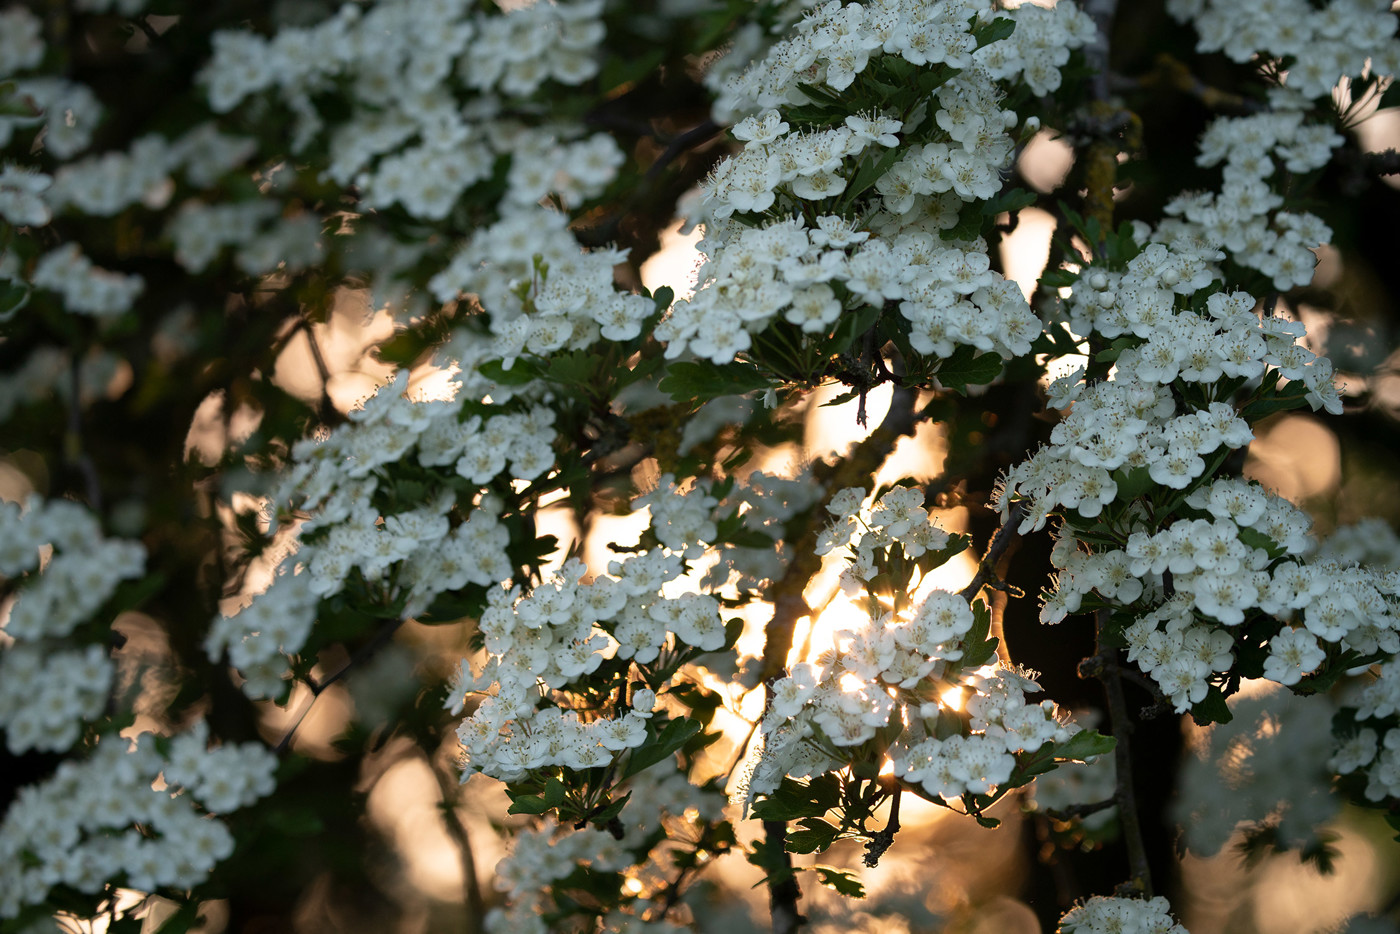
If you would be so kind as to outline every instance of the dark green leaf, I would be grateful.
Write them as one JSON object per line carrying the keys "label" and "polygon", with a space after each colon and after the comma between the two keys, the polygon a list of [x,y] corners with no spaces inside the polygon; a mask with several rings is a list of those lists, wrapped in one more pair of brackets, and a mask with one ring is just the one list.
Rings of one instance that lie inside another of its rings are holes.
{"label": "dark green leaf", "polygon": [[737,362],[720,365],[708,362],[681,361],[669,365],[667,375],[660,381],[660,389],[676,401],[694,406],[721,396],[738,395],[770,387],[771,383],[753,365]]}
{"label": "dark green leaf", "polygon": [[979,49],[993,42],[1008,38],[1013,34],[1015,27],[1014,20],[1002,16],[988,23],[976,27],[971,31]]}
{"label": "dark green leaf", "polygon": [[670,721],[659,733],[649,738],[643,745],[632,750],[622,777],[629,777],[672,756],[683,747],[688,740],[702,729],[702,724],[693,719],[676,719]]}
{"label": "dark green leaf", "polygon": [[867,152],[841,196],[842,203],[849,204],[873,186],[899,158],[903,151],[898,147],[893,147],[877,154],[876,152]]}
{"label": "dark green leaf", "polygon": [[1233,718],[1233,714],[1229,708],[1224,695],[1219,686],[1211,685],[1208,692],[1204,698],[1193,706],[1190,711],[1192,718],[1197,725],[1204,726],[1214,723],[1229,723]]}
{"label": "dark green leaf", "polygon": [[1093,730],[1086,729],[1079,732],[1066,741],[1055,746],[1054,753],[1055,758],[1082,761],[1112,752],[1116,745],[1116,740],[1110,736],[1105,736]]}
{"label": "dark green leaf", "polygon": [[851,872],[821,865],[811,867],[817,873],[819,882],[823,885],[829,887],[846,896],[856,898],[865,898],[865,892],[862,882]]}
{"label": "dark green leaf", "polygon": [[819,818],[809,817],[800,821],[801,830],[789,830],[786,835],[786,848],[790,853],[808,853],[823,851],[833,843],[840,832],[839,828]]}
{"label": "dark green leaf", "polygon": [[985,385],[991,382],[1000,374],[1003,364],[1001,357],[994,353],[980,353],[974,348],[965,345],[957,348],[953,354],[941,362],[936,372],[939,384],[964,396],[969,385]]}
{"label": "dark green leaf", "polygon": [[511,796],[511,804],[506,813],[511,814],[524,814],[537,815],[545,813],[551,807],[543,796],[521,794]]}

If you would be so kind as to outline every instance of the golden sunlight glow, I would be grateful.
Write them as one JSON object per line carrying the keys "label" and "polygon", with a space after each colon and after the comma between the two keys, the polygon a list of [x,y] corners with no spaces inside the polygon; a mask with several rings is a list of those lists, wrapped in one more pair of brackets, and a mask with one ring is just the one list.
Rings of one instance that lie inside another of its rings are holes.
{"label": "golden sunlight glow", "polygon": [[846,692],[855,692],[860,690],[865,686],[865,682],[858,676],[853,673],[848,671],[841,675],[839,681],[842,690]]}
{"label": "golden sunlight glow", "polygon": [[640,895],[644,888],[643,883],[638,879],[633,877],[627,879],[624,884],[624,888],[630,893],[634,895]]}
{"label": "golden sunlight glow", "polygon": [[965,690],[960,686],[955,686],[947,689],[940,695],[940,701],[943,706],[954,711],[961,710],[965,702]]}
{"label": "golden sunlight glow", "polygon": [[659,251],[647,259],[641,266],[640,275],[644,286],[653,291],[666,284],[674,289],[676,298],[687,298],[693,293],[702,256],[696,246],[702,237],[702,231],[697,227],[686,233],[681,233],[682,221],[678,220],[661,233]]}

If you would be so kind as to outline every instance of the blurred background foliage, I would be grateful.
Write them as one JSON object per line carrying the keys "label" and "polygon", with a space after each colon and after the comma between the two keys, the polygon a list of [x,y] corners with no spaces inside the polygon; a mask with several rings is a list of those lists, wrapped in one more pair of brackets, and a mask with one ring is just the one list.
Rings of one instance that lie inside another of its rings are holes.
{"label": "blurred background foliage", "polygon": [[[492,867],[503,851],[506,800],[499,785],[481,777],[459,786],[445,686],[474,626],[406,624],[386,636],[379,620],[350,614],[318,628],[301,666],[324,690],[298,685],[281,704],[248,701],[230,669],[210,662],[202,647],[210,622],[268,571],[267,542],[249,498],[287,458],[290,442],[334,425],[396,365],[421,366],[453,317],[422,302],[422,283],[470,232],[493,221],[500,170],[433,229],[394,207],[360,216],[354,196],[323,178],[313,155],[289,151],[294,115],[267,103],[222,116],[223,129],[257,138],[261,165],[226,184],[273,192],[289,217],[305,210],[323,220],[324,261],[262,278],[247,277],[227,256],[194,275],[171,259],[163,208],[137,204],[107,218],[66,214],[31,235],[42,246],[77,240],[99,267],[142,274],[147,286],[134,311],[109,321],[71,315],[40,294],[2,324],[0,373],[25,375],[7,384],[0,444],[0,496],[74,498],[92,506],[110,535],[140,538],[150,552],[148,579],[113,598],[108,639],[128,678],[140,728],[172,728],[202,715],[224,741],[264,740],[282,754],[277,795],[230,818],[239,850],[202,889],[204,929],[244,932],[473,931],[496,898]],[[1306,505],[1322,531],[1369,515],[1400,524],[1400,357],[1396,357],[1396,220],[1400,213],[1395,177],[1376,179],[1361,154],[1389,148],[1400,130],[1394,109],[1356,124],[1353,162],[1332,165],[1315,183],[1311,206],[1337,233],[1312,286],[1288,298],[1347,377],[1347,412],[1336,419],[1287,413],[1266,426],[1239,469]],[[607,3],[605,62],[594,80],[538,94],[530,119],[561,115],[613,136],[628,157],[616,183],[574,211],[581,241],[631,248],[622,283],[642,285],[646,260],[665,247],[682,273],[694,266],[693,246],[672,230],[677,203],[730,147],[711,117],[702,69],[740,24],[775,22],[777,6],[733,1],[683,4]],[[925,813],[904,818],[907,838],[866,881],[871,901],[854,909],[810,893],[804,904],[817,930],[1014,932],[1049,929],[1069,901],[1118,882],[1122,855],[1047,819],[1008,811],[995,832]],[[1343,815],[1336,873],[1299,883],[1289,853],[1245,865],[1230,849],[1214,863],[1179,859],[1172,803],[1192,728],[1168,714],[1139,725],[1136,775],[1156,878],[1182,907],[1191,931],[1292,932],[1386,902],[1400,888],[1393,847],[1372,820]],[[239,26],[267,35],[282,25],[317,22],[336,6],[314,0],[157,2],[138,17],[86,12],[61,0],[29,0],[59,43],[57,72],[93,88],[107,112],[92,149],[121,151],[148,132],[176,136],[209,116],[196,80],[215,29]],[[1244,90],[1249,69],[1194,52],[1194,36],[1165,15],[1160,0],[1119,3],[1111,41],[1114,90],[1141,120],[1140,141],[1122,140],[1118,218],[1157,218],[1169,196],[1214,182],[1194,161],[1196,141],[1214,113],[1183,75],[1228,96]],[[965,398],[948,395],[933,427],[899,445],[897,475],[922,476],[941,490],[942,521],[986,543],[1000,521],[983,507],[1000,472],[1047,439],[1036,382],[1012,379]],[[1088,620],[1040,627],[1035,598],[1050,571],[1048,537],[1027,538],[1003,560],[1007,582],[1028,595],[996,606],[1012,655],[1041,673],[1048,696],[1073,709],[1099,705],[1098,684],[1075,677],[1077,662],[1095,650]],[[1093,130],[1065,124],[1046,131],[1023,155],[1017,172],[1041,195],[1003,244],[1003,264],[1037,272],[1051,231],[1066,234],[1058,203],[1075,203],[1086,183],[1076,154]],[[734,432],[759,440],[776,457],[826,457],[863,435],[852,403],[821,408],[834,391],[778,418],[762,411]],[[374,308],[360,286],[365,257],[351,252],[366,228],[420,244],[415,318]],[[621,481],[597,479],[592,500],[573,504],[572,533],[580,539],[673,448],[685,414],[664,407],[651,414],[655,448],[620,464]],[[701,929],[737,931],[763,927],[749,866],[708,872],[694,897]],[[20,787],[52,773],[59,755],[0,753],[0,811]],[[30,137],[18,134],[0,156],[29,158]],[[48,353],[46,380],[34,375],[35,352]],[[1133,688],[1130,705],[1151,706],[1152,695]],[[871,394],[871,425],[879,422],[882,394]],[[168,192],[164,206],[198,191]]]}

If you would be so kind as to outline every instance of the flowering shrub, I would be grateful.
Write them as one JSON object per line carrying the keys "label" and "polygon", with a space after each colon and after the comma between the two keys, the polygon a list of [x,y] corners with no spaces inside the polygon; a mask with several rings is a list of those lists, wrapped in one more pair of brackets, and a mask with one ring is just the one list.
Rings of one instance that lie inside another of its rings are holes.
{"label": "flowering shrub", "polygon": [[[845,897],[866,894],[850,843],[870,868],[898,846],[906,794],[993,829],[1023,806],[1056,861],[1081,848],[1121,847],[1119,872],[1036,912],[1062,931],[1183,932],[1152,874],[1172,852],[1129,733],[1184,716],[1214,729],[1182,768],[1173,816],[1189,849],[1214,853],[1232,836],[1332,864],[1322,825],[1348,800],[1400,827],[1400,538],[1375,516],[1350,526],[1268,488],[1245,459],[1257,437],[1292,409],[1354,424],[1361,395],[1302,319],[1335,324],[1346,292],[1314,278],[1318,257],[1361,254],[1341,191],[1380,193],[1396,159],[1362,150],[1355,131],[1372,106],[1389,107],[1400,51],[1389,3],[1168,0],[1156,70],[1143,71],[1112,43],[1152,14],[1102,1],[1038,5],[969,0],[626,4],[598,0],[495,4],[442,0],[240,5],[83,0],[67,6],[12,2],[0,14],[0,404],[8,438],[0,471],[0,722],[18,786],[0,823],[0,933],[101,916],[110,929],[190,930],[222,903],[230,928],[265,925],[333,890],[361,907],[356,924],[390,926],[395,911],[372,884],[361,792],[413,756],[440,777],[441,818],[461,857],[466,925],[496,932],[705,930],[721,861],[765,884],[774,931],[801,927],[799,871]],[[642,287],[642,267],[675,217],[703,229],[695,284]],[[483,894],[459,795],[504,791],[493,826],[513,840]],[[1021,222],[1049,212],[1056,231],[1035,281],[1011,276],[1002,250]],[[824,457],[804,431],[826,388],[859,439]],[[325,694],[348,695],[355,709],[318,750],[302,723]],[[1056,137],[1076,161],[1063,185],[1034,183],[1031,152]],[[902,477],[894,453],[937,427],[942,465]],[[1166,101],[1193,107],[1198,128],[1169,142],[1150,120]],[[1104,690],[1081,697],[1048,646],[1084,644],[1075,674]],[[391,645],[419,655],[396,670]]]}

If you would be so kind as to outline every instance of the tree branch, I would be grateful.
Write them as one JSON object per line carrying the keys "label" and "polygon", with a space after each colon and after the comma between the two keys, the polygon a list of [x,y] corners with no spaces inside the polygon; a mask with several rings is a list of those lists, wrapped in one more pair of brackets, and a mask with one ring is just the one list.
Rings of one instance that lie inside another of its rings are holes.
{"label": "tree branch", "polygon": [[1135,795],[1132,773],[1132,760],[1129,737],[1132,727],[1123,690],[1118,650],[1102,646],[1102,633],[1110,617],[1107,609],[1096,612],[1096,637],[1099,643],[1099,653],[1080,667],[1081,678],[1087,669],[1104,684],[1115,745],[1115,794],[1112,800],[1119,806],[1119,820],[1128,855],[1130,879],[1120,886],[1120,894],[1151,897],[1153,893],[1151,875]]}
{"label": "tree branch", "polygon": [[463,934],[479,934],[486,914],[486,908],[477,877],[476,865],[467,830],[456,809],[456,801],[461,786],[447,778],[424,751],[428,764],[439,784],[442,799],[441,806],[446,829],[460,853],[463,876],[463,888],[467,917],[462,929]]}

